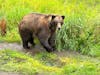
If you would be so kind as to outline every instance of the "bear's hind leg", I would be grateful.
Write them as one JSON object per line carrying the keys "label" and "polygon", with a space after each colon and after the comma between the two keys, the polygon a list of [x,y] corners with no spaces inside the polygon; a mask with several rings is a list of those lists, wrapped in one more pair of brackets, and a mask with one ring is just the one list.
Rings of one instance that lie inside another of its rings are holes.
{"label": "bear's hind leg", "polygon": [[23,44],[23,47],[26,49],[30,49],[30,47],[28,45],[28,40],[22,40]]}
{"label": "bear's hind leg", "polygon": [[35,45],[34,41],[34,37],[31,36],[29,40],[29,42],[33,47]]}
{"label": "bear's hind leg", "polygon": [[28,45],[31,35],[29,30],[25,29],[27,30],[21,30],[20,33],[21,39],[22,37],[23,48],[27,49],[31,49],[30,48]]}

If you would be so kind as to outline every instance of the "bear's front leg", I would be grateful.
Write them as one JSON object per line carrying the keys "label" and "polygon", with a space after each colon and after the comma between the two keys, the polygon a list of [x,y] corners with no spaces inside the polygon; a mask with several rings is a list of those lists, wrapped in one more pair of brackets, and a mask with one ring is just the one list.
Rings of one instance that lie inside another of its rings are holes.
{"label": "bear's front leg", "polygon": [[49,45],[48,40],[48,35],[44,34],[46,35],[40,35],[42,34],[38,35],[39,40],[42,45],[46,50],[47,52],[51,52],[55,50]]}
{"label": "bear's front leg", "polygon": [[43,46],[46,50],[47,52],[51,52],[55,50],[49,45],[48,41],[42,40],[40,38],[40,41]]}
{"label": "bear's front leg", "polygon": [[55,44],[55,35],[51,35],[51,37],[49,39],[49,43],[51,47],[55,50],[56,49]]}

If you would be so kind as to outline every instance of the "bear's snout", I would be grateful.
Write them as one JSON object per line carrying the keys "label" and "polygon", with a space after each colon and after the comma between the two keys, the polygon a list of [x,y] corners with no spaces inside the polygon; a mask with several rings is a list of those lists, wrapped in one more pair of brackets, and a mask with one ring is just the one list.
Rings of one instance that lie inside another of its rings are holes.
{"label": "bear's snout", "polygon": [[61,24],[59,22],[57,25],[57,30],[60,30],[61,28]]}

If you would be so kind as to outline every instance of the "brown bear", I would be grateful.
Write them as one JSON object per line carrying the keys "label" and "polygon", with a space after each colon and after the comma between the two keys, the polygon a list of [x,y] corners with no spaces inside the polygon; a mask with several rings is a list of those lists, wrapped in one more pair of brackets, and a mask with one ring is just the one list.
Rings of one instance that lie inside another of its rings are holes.
{"label": "brown bear", "polygon": [[3,18],[4,19],[0,20],[0,28],[1,34],[3,37],[6,33],[6,20]]}
{"label": "brown bear", "polygon": [[62,28],[60,27],[64,24],[63,23],[65,16],[54,15],[44,14],[34,13],[30,13],[32,14],[29,14],[23,17],[23,18],[19,25],[19,32],[22,40],[23,46],[25,49],[29,49],[30,47],[29,48],[28,43],[32,44],[33,46],[35,45],[34,40],[34,36],[36,36],[39,40],[40,42],[46,50],[46,51],[50,52],[55,50],[54,49],[53,47],[54,47],[53,43],[54,45],[54,41],[53,39],[55,38],[52,38],[55,33],[56,30]]}

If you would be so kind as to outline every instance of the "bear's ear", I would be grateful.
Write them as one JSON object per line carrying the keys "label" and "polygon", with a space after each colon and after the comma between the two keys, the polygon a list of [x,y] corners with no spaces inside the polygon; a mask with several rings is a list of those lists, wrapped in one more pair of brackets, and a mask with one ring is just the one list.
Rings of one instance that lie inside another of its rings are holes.
{"label": "bear's ear", "polygon": [[53,15],[48,15],[44,17],[49,20],[50,21],[51,21],[57,16]]}
{"label": "bear's ear", "polygon": [[52,20],[57,16],[53,15],[52,15]]}
{"label": "bear's ear", "polygon": [[65,17],[65,16],[61,16],[63,20]]}

